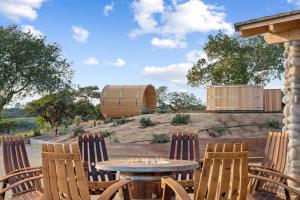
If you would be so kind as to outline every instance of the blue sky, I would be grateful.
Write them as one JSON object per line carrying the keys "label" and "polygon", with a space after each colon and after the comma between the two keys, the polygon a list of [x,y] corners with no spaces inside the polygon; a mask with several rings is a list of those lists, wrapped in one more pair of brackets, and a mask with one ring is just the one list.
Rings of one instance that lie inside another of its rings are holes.
{"label": "blue sky", "polygon": [[[171,90],[186,91],[192,92],[205,101],[205,89],[201,88],[193,88],[186,86],[185,74],[195,60],[203,56],[202,48],[209,34],[213,34],[220,29],[230,34],[234,33],[233,24],[237,22],[296,9],[300,6],[300,0],[253,0],[249,1],[233,0],[107,0],[0,0],[0,24],[6,26],[13,23],[17,24],[25,31],[30,31],[38,35],[45,35],[50,42],[56,42],[61,45],[64,55],[72,64],[72,68],[75,72],[74,83],[81,85],[97,85],[101,88],[108,84],[146,84],[150,83],[156,86],[167,85]],[[282,87],[282,81],[274,80],[267,87]]]}

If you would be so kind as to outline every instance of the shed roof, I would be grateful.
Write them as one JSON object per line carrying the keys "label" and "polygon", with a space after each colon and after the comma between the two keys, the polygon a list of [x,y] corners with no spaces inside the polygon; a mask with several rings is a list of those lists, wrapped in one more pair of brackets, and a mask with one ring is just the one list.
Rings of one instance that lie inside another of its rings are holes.
{"label": "shed roof", "polygon": [[283,13],[275,14],[276,15],[267,16],[259,18],[248,20],[243,22],[239,22],[234,24],[235,30],[238,31],[243,27],[246,25],[260,25],[258,24],[259,22],[261,26],[263,24],[267,24],[268,25],[274,23],[274,21],[278,21],[279,19],[283,21],[288,21],[292,18],[300,19],[300,10],[293,10],[295,11],[291,11]]}
{"label": "shed roof", "polygon": [[300,10],[295,10],[290,12],[282,13],[278,14],[250,20],[244,22],[240,22],[235,24],[235,30],[239,32],[241,37],[245,37],[254,36],[260,34],[264,34],[264,37],[267,43],[271,44],[272,43],[282,43],[287,41],[296,40],[300,40]]}

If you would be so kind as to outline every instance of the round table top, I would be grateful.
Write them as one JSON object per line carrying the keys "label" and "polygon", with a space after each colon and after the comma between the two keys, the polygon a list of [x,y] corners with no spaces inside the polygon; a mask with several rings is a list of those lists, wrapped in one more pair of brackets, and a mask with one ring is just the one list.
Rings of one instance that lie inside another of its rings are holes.
{"label": "round table top", "polygon": [[182,160],[173,160],[166,159],[162,160],[158,160],[160,161],[154,164],[150,163],[146,164],[128,160],[112,160],[100,162],[96,164],[96,168],[102,170],[111,171],[132,172],[140,173],[145,172],[168,172],[179,171],[192,170],[199,167],[199,163],[194,161]]}

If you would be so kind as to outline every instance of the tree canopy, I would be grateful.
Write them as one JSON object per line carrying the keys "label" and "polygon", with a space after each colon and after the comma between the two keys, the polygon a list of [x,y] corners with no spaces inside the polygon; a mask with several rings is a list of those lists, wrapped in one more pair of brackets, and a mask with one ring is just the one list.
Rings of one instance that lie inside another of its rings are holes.
{"label": "tree canopy", "polygon": [[18,29],[16,25],[6,27],[0,26],[0,112],[5,105],[9,104],[14,97],[22,98],[28,95],[39,94],[44,94],[50,92],[58,91],[70,85],[73,72],[70,68],[70,65],[62,55],[61,48],[59,45],[55,44],[47,43],[45,37],[37,37],[29,32],[25,33]]}
{"label": "tree canopy", "polygon": [[187,73],[188,84],[195,87],[201,85],[206,85],[210,84],[214,85],[223,84],[255,84],[264,85],[273,79],[280,78],[284,69],[283,66],[283,56],[284,48],[282,44],[268,45],[264,40],[262,36],[253,37],[248,39],[242,39],[237,36],[230,36],[220,32],[215,35],[210,35],[207,42],[204,47],[204,51],[208,58],[202,58],[197,61]]}
{"label": "tree canopy", "polygon": [[156,89],[158,106],[161,108],[164,108],[168,106],[175,110],[189,110],[193,109],[196,110],[200,110],[204,109],[204,105],[203,105],[201,100],[194,95],[194,94],[186,92],[179,92],[175,91],[170,93],[168,87],[164,86],[161,86]]}
{"label": "tree canopy", "polygon": [[56,127],[56,135],[57,133],[57,126],[61,124],[63,119],[64,118],[69,117],[73,117],[74,103],[74,99],[73,91],[68,90],[64,90],[59,92],[52,94],[47,95],[37,100],[35,100],[27,104],[25,108],[26,111],[32,113],[37,113],[42,117],[48,122],[50,123],[52,127]]}
{"label": "tree canopy", "polygon": [[99,90],[97,86],[89,86],[85,87],[80,87],[77,89],[67,89],[54,93],[45,96],[39,99],[32,101],[26,105],[25,110],[29,113],[36,113],[42,117],[48,122],[50,123],[52,127],[56,127],[56,134],[57,132],[57,127],[62,123],[65,118],[73,119],[77,115],[82,116],[80,117],[84,119],[88,119],[92,118],[95,119],[99,117],[99,113],[97,109],[93,104],[92,100],[96,98],[99,99],[100,95]]}

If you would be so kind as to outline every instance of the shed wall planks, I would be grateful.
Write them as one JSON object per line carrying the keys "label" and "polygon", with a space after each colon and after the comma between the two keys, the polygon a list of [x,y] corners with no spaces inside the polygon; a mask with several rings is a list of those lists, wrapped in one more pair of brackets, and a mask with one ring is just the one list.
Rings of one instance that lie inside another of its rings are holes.
{"label": "shed wall planks", "polygon": [[226,86],[212,86],[207,89],[207,110],[212,111],[263,111],[263,88],[259,86],[236,85],[228,85]]}
{"label": "shed wall planks", "polygon": [[104,87],[101,93],[101,99],[100,97],[101,105],[101,111],[104,117],[107,118],[109,117],[114,118],[130,117],[140,115],[143,109],[147,108],[153,111],[155,111],[157,105],[156,92],[154,86],[150,85],[108,85]]}

